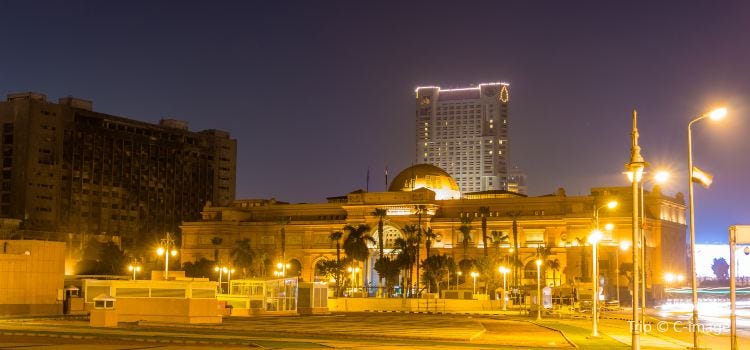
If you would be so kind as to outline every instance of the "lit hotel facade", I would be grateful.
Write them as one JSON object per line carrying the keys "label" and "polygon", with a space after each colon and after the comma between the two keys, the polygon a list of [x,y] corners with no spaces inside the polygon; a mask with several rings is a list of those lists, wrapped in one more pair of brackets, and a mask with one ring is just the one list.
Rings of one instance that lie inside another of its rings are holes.
{"label": "lit hotel facade", "polygon": [[415,90],[416,104],[416,162],[434,165],[446,170],[457,182],[462,192],[471,192],[509,189],[508,138],[508,123],[509,85],[505,83],[484,83],[473,87],[453,89],[443,89],[437,86],[419,87]]}

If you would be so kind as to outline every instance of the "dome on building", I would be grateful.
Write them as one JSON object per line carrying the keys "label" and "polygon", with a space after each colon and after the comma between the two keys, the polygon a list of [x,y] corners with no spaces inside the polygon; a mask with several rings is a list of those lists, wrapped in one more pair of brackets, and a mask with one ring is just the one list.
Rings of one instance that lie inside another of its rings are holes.
{"label": "dome on building", "polygon": [[459,187],[454,179],[444,170],[436,166],[428,164],[418,164],[407,168],[398,174],[392,181],[389,187],[389,191],[395,192],[400,191],[412,191],[421,188],[426,188],[436,193],[436,200],[453,199],[460,199],[460,194]]}

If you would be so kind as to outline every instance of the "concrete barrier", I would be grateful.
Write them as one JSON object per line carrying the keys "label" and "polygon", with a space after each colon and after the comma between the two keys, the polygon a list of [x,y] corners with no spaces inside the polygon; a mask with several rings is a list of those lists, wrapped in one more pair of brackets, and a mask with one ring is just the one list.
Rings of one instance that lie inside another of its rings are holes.
{"label": "concrete barrier", "polygon": [[414,299],[392,298],[333,298],[328,300],[328,307],[331,312],[360,312],[371,311],[394,312],[422,312],[445,313],[474,312],[502,311],[502,302],[498,300],[472,300],[450,299]]}

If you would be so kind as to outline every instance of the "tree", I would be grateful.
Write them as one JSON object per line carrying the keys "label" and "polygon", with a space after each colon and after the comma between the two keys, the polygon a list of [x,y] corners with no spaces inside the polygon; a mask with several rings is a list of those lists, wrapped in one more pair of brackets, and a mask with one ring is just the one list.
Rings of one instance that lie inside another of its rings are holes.
{"label": "tree", "polygon": [[513,258],[514,262],[513,269],[513,281],[514,285],[518,286],[520,279],[519,273],[522,263],[519,257],[519,252],[518,227],[518,218],[522,212],[516,211],[508,214],[512,217],[512,231],[514,248],[513,253]]}
{"label": "tree", "polygon": [[[340,256],[341,246],[340,241],[343,235],[343,231],[334,231],[329,236],[330,241],[335,241],[336,245],[336,260],[337,266],[341,267],[341,258]],[[336,297],[340,296],[340,288],[341,272],[341,268],[336,272]]]}
{"label": "tree", "polygon": [[[387,215],[387,209],[381,208],[377,208],[373,211],[372,215],[378,218],[378,240],[379,258],[382,258],[384,255],[384,220]],[[378,288],[379,292],[382,287],[382,283],[383,277],[379,275]]]}
{"label": "tree", "polygon": [[107,241],[102,247],[98,260],[101,267],[100,273],[108,275],[120,275],[125,269],[127,257],[118,245],[111,241]]}
{"label": "tree", "polygon": [[500,256],[500,247],[505,244],[508,244],[509,239],[509,235],[508,234],[501,231],[494,231],[494,229],[491,233],[491,240],[494,247],[495,245],[496,251],[496,255]]}
{"label": "tree", "polygon": [[425,242],[426,254],[427,259],[431,256],[431,252],[432,242],[436,237],[437,236],[430,226],[424,232],[425,238],[426,238]]}
{"label": "tree", "polygon": [[467,257],[469,244],[471,243],[471,230],[472,230],[471,226],[472,218],[467,215],[461,217],[461,224],[459,230],[462,234],[462,244],[464,252],[464,259],[468,258]]}
{"label": "tree", "polygon": [[255,257],[255,253],[252,248],[250,244],[250,240],[247,238],[235,241],[234,247],[231,249],[230,255],[233,260],[233,265],[241,269],[243,273],[243,276],[247,276],[252,268]]}
{"label": "tree", "polygon": [[326,279],[330,279],[332,277],[336,279],[340,273],[342,269],[343,265],[339,259],[339,261],[335,260],[325,259],[321,259],[316,265],[316,276],[322,276]]}
{"label": "tree", "polygon": [[215,264],[214,262],[204,258],[202,258],[195,262],[188,262],[184,263],[182,268],[185,272],[186,277],[201,278],[208,278],[212,276],[213,269]]}
{"label": "tree", "polygon": [[383,294],[390,296],[392,293],[393,288],[398,282],[398,278],[401,271],[401,267],[396,259],[392,259],[386,256],[382,256],[375,262],[374,269],[379,273],[377,274],[385,280],[385,290],[389,292]]}
{"label": "tree", "polygon": [[375,239],[371,237],[368,233],[371,230],[369,225],[363,224],[356,226],[348,225],[343,228],[349,233],[343,243],[344,250],[348,257],[359,262],[366,262],[369,255],[369,250],[368,243],[375,244]]}
{"label": "tree", "polygon": [[483,249],[484,257],[488,257],[488,247],[487,224],[487,218],[490,214],[490,208],[485,206],[481,206],[483,207],[479,207],[478,211],[481,217],[481,227],[482,233]]}
{"label": "tree", "polygon": [[559,259],[556,259],[552,260],[547,260],[546,263],[546,267],[552,270],[553,274],[553,283],[554,285],[558,285],[556,281],[556,272],[560,270],[561,265]]}
{"label": "tree", "polygon": [[397,255],[396,259],[405,272],[404,277],[404,287],[405,289],[404,296],[406,296],[406,292],[411,290],[413,271],[413,267],[417,258],[417,246],[416,244],[417,240],[416,235],[418,228],[414,225],[408,225],[403,228],[406,237],[399,237],[393,242],[396,247]]}
{"label": "tree", "polygon": [[450,256],[444,254],[442,255],[437,255],[429,256],[423,261],[424,271],[424,279],[430,292],[434,290],[439,294],[440,292],[441,285],[450,270],[455,269],[455,264]]}
{"label": "tree", "polygon": [[422,214],[426,212],[426,205],[416,205],[416,212],[418,216],[418,225],[416,247],[416,260],[417,272],[416,276],[417,296],[419,296],[420,284],[420,262],[421,264],[420,255],[420,246],[422,238]]}
{"label": "tree", "polygon": [[219,262],[218,259],[219,252],[218,247],[222,244],[223,240],[222,238],[216,236],[211,239],[211,242],[214,246],[214,260],[217,264]]}
{"label": "tree", "polygon": [[713,260],[712,269],[714,274],[718,280],[728,280],[729,276],[729,265],[723,257],[719,258],[714,258]]}

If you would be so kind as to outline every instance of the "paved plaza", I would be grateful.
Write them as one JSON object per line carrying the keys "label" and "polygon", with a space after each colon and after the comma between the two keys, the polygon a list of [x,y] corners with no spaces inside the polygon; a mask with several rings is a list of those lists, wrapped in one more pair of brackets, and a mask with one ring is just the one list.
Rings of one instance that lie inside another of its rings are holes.
{"label": "paved plaza", "polygon": [[[590,320],[574,320],[546,319],[537,323],[526,317],[510,316],[349,313],[323,316],[301,316],[230,318],[220,325],[172,325],[153,323],[121,323],[118,328],[91,328],[85,320],[43,319],[0,319],[0,349],[175,349],[242,348],[294,349],[301,348],[400,349],[406,347],[416,349],[503,349],[507,348],[538,349],[560,348],[605,349],[627,349],[630,341],[626,321],[610,319],[601,321],[602,338],[590,339]],[[685,349],[690,340],[668,334],[649,334],[642,337],[642,348],[647,349]],[[704,339],[716,349],[724,348],[721,342],[727,340],[727,336],[705,336]]]}

